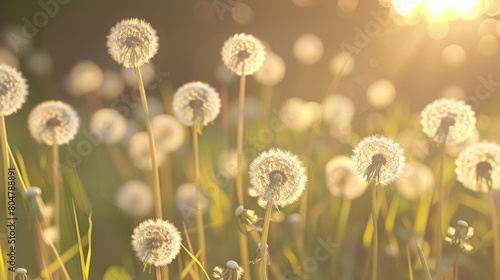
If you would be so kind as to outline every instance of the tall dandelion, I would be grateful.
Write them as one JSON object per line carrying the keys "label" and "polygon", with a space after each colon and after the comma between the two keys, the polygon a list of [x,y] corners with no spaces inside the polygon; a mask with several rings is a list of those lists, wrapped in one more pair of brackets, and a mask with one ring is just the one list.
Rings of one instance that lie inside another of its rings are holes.
{"label": "tall dandelion", "polygon": [[62,199],[62,189],[60,185],[59,146],[68,143],[73,139],[78,131],[80,121],[77,113],[74,108],[64,102],[51,100],[43,102],[36,106],[31,112],[28,118],[28,128],[33,138],[39,143],[43,143],[52,147],[52,178],[54,186],[55,214],[55,226],[60,231],[59,223]]}
{"label": "tall dandelion", "polygon": [[[272,149],[262,153],[254,159],[250,166],[249,173],[251,186],[255,191],[260,200],[266,202],[266,213],[264,218],[261,243],[267,245],[271,214],[274,207],[284,207],[298,200],[305,188],[307,180],[306,170],[297,156],[289,152],[278,149]],[[270,260],[267,259],[267,250],[260,250],[261,264],[260,279],[267,279],[267,264]]]}
{"label": "tall dandelion", "polygon": [[378,247],[377,210],[376,201],[377,185],[386,186],[392,183],[402,175],[405,164],[405,158],[399,144],[394,142],[390,139],[380,136],[370,136],[363,139],[354,149],[352,158],[356,167],[357,173],[371,183],[372,187],[372,212],[373,234],[372,246],[373,250],[372,265],[372,279],[377,279],[378,275]]}
{"label": "tall dandelion", "polygon": [[471,107],[463,102],[451,99],[439,99],[429,104],[428,104],[421,114],[421,123],[423,132],[437,143],[441,145],[440,150],[440,165],[437,180],[437,192],[439,192],[439,199],[437,204],[438,222],[436,228],[437,242],[436,273],[438,278],[442,278],[442,251],[443,229],[443,206],[445,201],[443,185],[444,157],[445,145],[454,144],[458,144],[466,140],[471,137],[474,131],[476,122],[475,114]]}
{"label": "tall dandelion", "polygon": [[500,237],[497,219],[497,214],[493,190],[500,188],[500,146],[495,143],[482,142],[469,147],[460,153],[456,161],[456,170],[457,180],[467,188],[479,192],[487,192],[489,196],[491,219],[493,234],[494,264],[496,280],[500,279],[500,267],[496,264],[500,263]]}
{"label": "tall dandelion", "polygon": [[[179,120],[186,125],[192,127],[192,138],[194,157],[194,182],[197,187],[195,198],[195,205],[200,205],[201,187],[198,134],[201,134],[203,127],[212,122],[219,115],[221,103],[219,95],[212,87],[207,84],[200,82],[190,82],[180,87],[173,96],[173,109],[174,113]],[[202,263],[206,264],[206,247],[203,219],[203,214],[200,206],[196,208],[196,219],[198,239],[198,246],[200,246]]]}

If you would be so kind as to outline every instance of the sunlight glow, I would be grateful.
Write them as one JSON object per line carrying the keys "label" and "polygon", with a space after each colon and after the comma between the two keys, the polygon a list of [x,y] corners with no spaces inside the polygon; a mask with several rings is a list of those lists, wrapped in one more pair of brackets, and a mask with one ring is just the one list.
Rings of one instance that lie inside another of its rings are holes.
{"label": "sunlight glow", "polygon": [[438,0],[392,0],[391,3],[393,10],[399,15],[403,17],[415,17],[415,14],[419,14],[425,19],[430,22],[441,21],[451,21],[459,19],[470,20],[476,19],[485,13],[488,9],[491,0]]}

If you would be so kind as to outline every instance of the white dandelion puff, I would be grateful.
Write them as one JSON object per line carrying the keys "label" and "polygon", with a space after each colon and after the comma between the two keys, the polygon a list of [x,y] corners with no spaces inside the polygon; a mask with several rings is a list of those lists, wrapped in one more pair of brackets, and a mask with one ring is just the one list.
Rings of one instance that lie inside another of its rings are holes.
{"label": "white dandelion puff", "polygon": [[221,54],[223,63],[234,73],[239,76],[252,75],[263,66],[266,55],[264,47],[261,41],[252,35],[242,33],[234,35],[224,42]]}
{"label": "white dandelion puff", "polygon": [[6,116],[10,115],[14,113],[19,110],[26,101],[26,98],[28,94],[28,85],[26,80],[21,73],[14,68],[3,63],[0,67],[0,114]]}
{"label": "white dandelion puff", "polygon": [[456,160],[456,170],[457,180],[470,190],[481,192],[488,192],[493,189],[500,188],[500,146],[495,143],[482,142],[471,146],[462,151]]}

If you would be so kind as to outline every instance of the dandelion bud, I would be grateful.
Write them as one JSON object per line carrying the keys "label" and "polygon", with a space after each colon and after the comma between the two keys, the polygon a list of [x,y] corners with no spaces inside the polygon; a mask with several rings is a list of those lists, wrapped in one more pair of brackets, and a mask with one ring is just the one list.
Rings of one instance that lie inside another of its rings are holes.
{"label": "dandelion bud", "polygon": [[385,186],[391,183],[400,177],[404,169],[405,163],[405,158],[403,154],[403,150],[399,148],[399,144],[395,143],[390,139],[380,136],[371,136],[363,139],[354,149],[352,158],[355,164],[358,174],[366,179],[366,181],[374,181],[378,184]]}
{"label": "dandelion bud", "polygon": [[146,265],[153,265],[157,267],[165,266],[171,263],[176,258],[180,251],[182,238],[177,228],[171,223],[169,221],[157,219],[155,220],[149,219],[138,225],[133,231],[131,244],[138,258]]}
{"label": "dandelion bud", "polygon": [[113,109],[108,108],[104,108],[97,111],[93,114],[91,118],[90,125],[91,132],[99,138],[103,142],[107,144],[115,144],[121,141],[125,135],[127,127],[126,119],[117,111]]}
{"label": "dandelion bud", "polygon": [[173,110],[176,117],[183,123],[188,126],[192,126],[195,125],[200,126],[199,129],[213,121],[218,115],[220,111],[221,103],[219,95],[212,87],[205,83],[199,82],[191,82],[184,85],[177,90],[173,98]]}
{"label": "dandelion bud", "polygon": [[500,188],[500,146],[495,143],[482,142],[482,143],[472,145],[461,152],[456,160],[456,170],[457,180],[470,190],[481,192],[488,192],[495,188]]}
{"label": "dandelion bud", "polygon": [[153,192],[150,186],[141,181],[133,180],[127,182],[121,186],[117,192],[116,197],[116,203],[118,207],[125,213],[132,216],[140,218],[146,217],[148,215],[152,212],[154,203],[154,199]]}
{"label": "dandelion bud", "polygon": [[422,112],[421,124],[424,132],[428,137],[439,143],[456,144],[464,141],[473,135],[476,122],[475,114],[471,107],[463,102],[450,99],[439,99],[428,105]]}
{"label": "dandelion bud", "polygon": [[458,247],[464,251],[471,251],[473,248],[469,241],[474,233],[474,227],[469,227],[468,223],[462,220],[458,220],[456,228],[449,227],[447,232],[449,236],[444,239],[452,245]]}
{"label": "dandelion bud", "polygon": [[107,45],[109,53],[115,61],[127,68],[139,67],[149,62],[152,57],[158,52],[158,37],[155,30],[148,23],[143,20],[135,19],[125,19],[118,23],[112,28],[110,33],[107,38]]}
{"label": "dandelion bud", "polygon": [[252,75],[261,68],[264,63],[266,55],[264,47],[261,41],[252,35],[241,33],[240,34],[236,34],[229,38],[223,45],[221,54],[223,63],[234,73],[239,76]]}
{"label": "dandelion bud", "polygon": [[37,142],[49,145],[57,144],[59,145],[66,144],[74,138],[78,130],[80,122],[77,112],[69,105],[60,101],[46,101],[41,103],[32,110],[28,118],[28,125],[31,135]]}
{"label": "dandelion bud", "polygon": [[238,225],[240,230],[242,233],[247,234],[250,232],[255,231],[259,232],[261,229],[260,227],[256,225],[262,218],[258,217],[254,210],[246,209],[241,205],[237,207],[235,211],[235,215],[238,221]]}
{"label": "dandelion bud", "polygon": [[237,280],[241,279],[241,277],[244,271],[243,270],[235,261],[229,260],[231,261],[226,262],[226,268],[224,269],[218,266],[214,268],[213,273],[213,275],[214,279],[229,280]]}
{"label": "dandelion bud", "polygon": [[15,269],[16,279],[19,280],[27,280],[28,278],[27,273],[28,271],[24,268],[17,268]]}
{"label": "dandelion bud", "polygon": [[0,114],[6,116],[10,115],[14,113],[20,109],[25,102],[28,94],[28,85],[26,80],[19,71],[12,67],[4,64],[0,65]]}
{"label": "dandelion bud", "polygon": [[305,187],[307,179],[306,171],[298,157],[289,152],[278,149],[271,149],[262,153],[254,160],[250,166],[249,174],[252,187],[256,190],[259,197],[264,201],[273,203],[276,206],[283,207],[296,201],[301,195]]}
{"label": "dandelion bud", "polygon": [[47,226],[49,224],[48,219],[47,210],[44,202],[41,197],[42,192],[40,188],[36,187],[30,187],[24,194],[27,209],[29,217],[39,221],[43,226]]}

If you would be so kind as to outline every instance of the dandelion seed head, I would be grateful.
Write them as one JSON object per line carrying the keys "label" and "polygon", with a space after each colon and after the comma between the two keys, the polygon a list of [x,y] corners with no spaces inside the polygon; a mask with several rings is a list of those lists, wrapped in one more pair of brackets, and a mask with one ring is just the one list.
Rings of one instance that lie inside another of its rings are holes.
{"label": "dandelion seed head", "polygon": [[493,189],[500,188],[500,147],[497,143],[484,142],[472,145],[461,152],[456,160],[456,167],[455,171],[457,176],[457,180],[467,188],[474,191],[483,192],[488,192]]}
{"label": "dandelion seed head", "polygon": [[405,158],[403,154],[403,151],[398,144],[387,138],[380,136],[370,136],[364,138],[354,149],[352,158],[356,167],[357,173],[368,181],[374,181],[380,185],[385,186],[393,182],[400,177],[403,172],[405,164]]}
{"label": "dandelion seed head", "polygon": [[199,82],[190,82],[180,87],[173,96],[173,110],[176,117],[183,123],[188,126],[193,126],[198,117],[200,122],[203,126],[206,126],[216,118],[220,112],[221,102],[219,95],[212,87],[205,83]]}
{"label": "dandelion seed head", "polygon": [[224,42],[221,53],[223,62],[227,68],[237,75],[241,76],[246,75],[252,75],[263,66],[266,55],[264,47],[261,41],[252,35],[242,33],[234,35]]}
{"label": "dandelion seed head", "polygon": [[103,142],[107,144],[115,144],[119,142],[124,138],[127,128],[127,124],[125,119],[117,110],[109,108],[103,108],[105,109],[100,109],[93,114],[90,121],[90,126],[91,132]]}
{"label": "dandelion seed head", "polygon": [[[149,144],[149,140],[147,132],[142,131],[135,134],[130,138],[129,143],[129,148],[128,150],[130,158],[132,159],[135,166],[139,169],[144,171],[148,171],[152,170],[151,154]],[[156,149],[156,154],[158,166],[162,166],[164,162],[165,156],[162,150],[157,147],[158,143],[155,143]]]}
{"label": "dandelion seed head", "polygon": [[401,196],[408,200],[414,200],[420,197],[425,193],[432,189],[435,181],[433,173],[431,169],[425,165],[421,163],[417,162],[413,162],[406,165],[403,173],[401,177],[396,182],[396,189]]}
{"label": "dandelion seed head", "polygon": [[286,68],[284,60],[278,55],[274,53],[267,53],[265,59],[263,66],[254,74],[254,78],[261,84],[267,86],[274,86],[281,82],[285,75]]}
{"label": "dandelion seed head", "polygon": [[332,195],[346,198],[352,200],[362,195],[366,190],[368,186],[367,182],[357,174],[355,166],[351,158],[347,156],[337,156],[328,161],[325,167],[326,186]]}
{"label": "dandelion seed head", "polygon": [[155,143],[165,152],[169,153],[175,151],[180,148],[183,144],[185,140],[185,130],[181,123],[177,119],[170,115],[162,114],[155,117],[151,120],[151,124],[153,133],[155,139]]}
{"label": "dandelion seed head", "polygon": [[286,206],[296,201],[301,195],[305,187],[307,179],[306,170],[297,156],[289,152],[278,149],[271,149],[262,153],[254,159],[250,166],[249,173],[251,185],[256,191],[261,200],[272,203],[277,206],[282,207]]}
{"label": "dandelion seed head", "polygon": [[143,218],[147,216],[152,212],[154,203],[154,199],[153,192],[150,186],[143,182],[135,180],[131,180],[123,184],[118,190],[116,194],[116,205],[126,214],[135,217],[139,218]]}
{"label": "dandelion seed head", "polygon": [[421,114],[421,123],[424,133],[430,138],[439,143],[443,143],[445,141],[446,144],[456,144],[464,141],[472,136],[476,122],[475,113],[470,106],[465,104],[464,102],[451,99],[439,99],[426,106],[426,107]]}
{"label": "dandelion seed head", "polygon": [[155,30],[148,23],[143,20],[135,19],[125,19],[118,23],[112,28],[110,33],[107,38],[107,42],[108,52],[114,60],[126,68],[134,68],[135,66],[139,67],[149,62],[152,57],[157,53],[159,45],[158,44],[158,37]]}
{"label": "dandelion seed head", "polygon": [[51,145],[55,143],[59,145],[66,144],[73,139],[78,131],[80,121],[77,112],[69,105],[63,102],[51,100],[52,101],[45,101],[36,106],[31,112],[28,118],[28,127],[32,136],[37,142]]}
{"label": "dandelion seed head", "polygon": [[176,258],[180,251],[182,238],[177,228],[171,223],[169,221],[157,219],[156,220],[150,219],[138,225],[133,231],[131,244],[137,256],[144,264],[153,265],[157,267],[168,265]]}
{"label": "dandelion seed head", "polygon": [[0,114],[6,116],[10,115],[14,113],[19,110],[26,101],[28,93],[28,85],[26,80],[21,73],[14,68],[4,64],[0,64]]}

